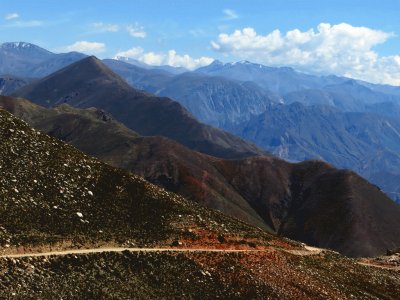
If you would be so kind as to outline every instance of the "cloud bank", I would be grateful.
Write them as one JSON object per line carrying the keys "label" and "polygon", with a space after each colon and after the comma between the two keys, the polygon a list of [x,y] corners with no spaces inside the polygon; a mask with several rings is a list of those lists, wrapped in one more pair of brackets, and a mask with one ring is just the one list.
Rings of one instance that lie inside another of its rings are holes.
{"label": "cloud bank", "polygon": [[4,18],[6,20],[11,20],[19,18],[19,14],[17,13],[9,13],[11,14],[7,14]]}
{"label": "cloud bank", "polygon": [[234,10],[230,9],[224,9],[223,12],[225,16],[226,21],[227,20],[231,20],[238,19],[239,17],[239,16]]}
{"label": "cloud bank", "polygon": [[221,33],[216,40],[211,42],[212,48],[221,53],[273,66],[291,66],[299,70],[320,74],[333,74],[351,77],[377,83],[400,85],[400,55],[381,56],[375,51],[374,47],[385,42],[395,34],[364,27],[357,27],[344,23],[333,25],[322,23],[314,30],[302,31],[295,29],[282,34],[279,30],[275,30],[265,35],[260,35],[251,27],[241,29],[229,34]]}
{"label": "cloud bank", "polygon": [[144,27],[137,24],[133,25],[130,25],[125,28],[132,37],[140,38],[144,38],[148,35],[147,34],[144,30]]}
{"label": "cloud bank", "polygon": [[117,32],[120,30],[120,26],[116,24],[108,24],[101,22],[95,22],[97,23],[92,23],[91,25],[95,31],[100,32]]}
{"label": "cloud bank", "polygon": [[82,41],[78,41],[73,44],[66,47],[66,51],[74,51],[81,52],[87,54],[96,54],[101,53],[105,51],[106,47],[104,43],[94,42]]}
{"label": "cloud bank", "polygon": [[143,48],[139,47],[134,47],[126,51],[118,52],[114,57],[123,57],[132,58],[149,65],[153,65],[158,66],[163,65],[167,65],[175,67],[183,67],[187,69],[192,70],[198,68],[202,66],[209,65],[213,60],[212,58],[208,57],[193,58],[186,54],[182,55],[177,54],[176,50],[170,50],[166,53],[145,52]]}

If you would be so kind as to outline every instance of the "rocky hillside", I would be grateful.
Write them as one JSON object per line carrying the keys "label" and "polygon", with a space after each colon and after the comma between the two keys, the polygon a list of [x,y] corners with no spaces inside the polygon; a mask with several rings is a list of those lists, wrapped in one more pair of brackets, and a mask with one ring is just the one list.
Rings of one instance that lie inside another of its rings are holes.
{"label": "rocky hillside", "polygon": [[250,158],[239,160],[224,160],[198,153],[164,137],[141,137],[114,120],[111,116],[102,111],[94,109],[76,109],[64,104],[53,109],[45,109],[26,100],[6,97],[0,97],[0,105],[40,129],[77,147],[88,154],[93,155],[114,166],[131,171],[162,187],[180,194],[193,201],[218,210],[261,228],[317,246],[334,249],[349,256],[368,256],[380,254],[399,245],[400,211],[399,206],[391,202],[383,193],[353,172],[338,170],[327,164],[317,161],[292,164],[273,157]]}
{"label": "rocky hillside", "polygon": [[191,150],[167,138],[161,137],[142,137],[113,119],[108,113],[95,109],[79,109],[63,104],[53,109],[48,109],[32,103],[26,100],[7,97],[0,97],[0,106],[39,129],[78,148],[88,154],[99,158],[108,164],[131,171],[142,176],[148,180],[169,190],[180,194],[194,201],[236,217],[249,223],[267,229],[268,227],[262,219],[249,205],[245,199],[233,189],[219,173],[211,162],[217,159]]}
{"label": "rocky hillside", "polygon": [[[5,111],[0,110],[0,166],[2,174],[0,182],[0,252],[0,298],[31,298],[96,299],[107,298],[122,299],[139,297],[143,299],[162,298],[201,298],[206,299],[225,298],[233,299],[260,298],[312,299],[321,295],[329,299],[358,297],[394,299],[399,292],[400,275],[394,271],[360,265],[358,261],[345,258],[333,252],[310,248],[288,240],[274,237],[262,231],[189,202],[179,196],[165,191],[132,174],[113,168],[81,153],[74,148],[31,128]],[[115,246],[132,247],[165,247],[170,250],[165,252],[134,249],[110,252]],[[41,255],[42,250],[54,253],[67,248],[71,254]],[[213,252],[208,249],[241,249],[245,252]],[[82,248],[91,248],[87,254],[79,254]],[[191,247],[201,251],[188,251]]]}
{"label": "rocky hillside", "polygon": [[248,235],[253,230],[253,235],[260,236],[260,231],[229,219],[220,214],[202,208],[174,194],[169,193],[147,182],[139,177],[111,167],[81,153],[74,148],[31,128],[5,111],[1,110],[0,119],[0,165],[2,176],[0,180],[0,213],[2,217],[0,221],[0,244],[4,250],[20,247],[28,248],[45,246],[49,244],[60,245],[72,245],[81,244],[86,245],[106,243],[123,245],[131,243],[138,245],[153,243],[168,245],[176,239],[197,234],[181,229],[188,228],[209,232],[210,236],[229,231],[229,226],[233,225],[235,233],[244,232]]}

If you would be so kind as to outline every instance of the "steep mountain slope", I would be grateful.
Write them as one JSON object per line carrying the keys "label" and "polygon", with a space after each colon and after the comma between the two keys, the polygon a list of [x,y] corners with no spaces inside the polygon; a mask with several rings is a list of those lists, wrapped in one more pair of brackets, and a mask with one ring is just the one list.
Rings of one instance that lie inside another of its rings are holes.
{"label": "steep mountain slope", "polygon": [[[160,189],[137,176],[111,167],[83,154],[72,147],[31,128],[5,111],[0,110],[0,164],[2,175],[0,182],[0,195],[2,200],[0,205],[1,221],[0,243],[3,251],[10,251],[20,246],[29,247],[45,247],[52,244],[56,247],[65,247],[76,244],[97,246],[102,244],[117,245],[125,245],[131,243],[138,245],[168,245],[175,239],[193,235],[182,229],[191,227],[194,231],[201,230],[197,236],[199,241],[203,238],[201,231],[207,232],[212,235],[230,231],[230,225],[237,235],[241,232],[262,238],[270,239],[268,235],[239,222],[226,217],[219,213],[205,209],[178,196]],[[217,222],[225,225],[212,229]]]}
{"label": "steep mountain slope", "polygon": [[238,161],[222,161],[219,167],[221,171],[236,190],[246,195],[250,203],[278,233],[310,244],[333,249],[350,256],[367,256],[382,253],[384,247],[391,248],[400,243],[400,239],[393,236],[397,230],[391,226],[387,226],[387,219],[395,227],[400,226],[399,216],[400,212],[400,207],[388,198],[376,188],[353,172],[345,170],[338,170],[322,162],[312,161],[291,165],[282,161],[259,157],[246,159]]}
{"label": "steep mountain slope", "polygon": [[75,52],[56,54],[42,48],[33,44],[22,42],[12,42],[10,43],[6,43],[0,44],[0,74],[10,74],[14,76],[31,78],[36,77],[43,77],[76,61],[86,57],[84,54]]}
{"label": "steep mountain slope", "polygon": [[258,213],[252,209],[245,199],[233,189],[219,173],[212,163],[216,159],[191,150],[171,140],[161,137],[140,137],[134,132],[114,120],[104,112],[94,109],[77,109],[64,104],[53,109],[47,109],[22,99],[15,99],[7,97],[0,97],[0,106],[37,128],[52,136],[67,142],[88,154],[95,156],[116,167],[126,169],[142,176],[152,182],[201,204],[218,210],[264,229],[269,229]]}
{"label": "steep mountain slope", "polygon": [[263,152],[255,146],[242,140],[231,134],[200,123],[180,104],[167,98],[156,97],[137,91],[131,87],[117,75],[112,72],[100,61],[94,57],[89,57],[67,67],[35,83],[18,90],[15,94],[46,106],[51,106],[66,102],[77,107],[95,107],[106,110],[122,123],[142,135],[162,135],[175,140],[194,150],[217,156],[230,158],[261,154]]}
{"label": "steep mountain slope", "polygon": [[241,160],[222,160],[192,151],[168,139],[159,137],[140,137],[116,122],[103,112],[94,109],[84,110],[72,108],[65,104],[53,109],[44,109],[25,100],[0,97],[0,105],[40,129],[79,148],[89,154],[97,156],[107,163],[129,170],[169,190],[183,195],[188,199],[218,210],[252,224],[320,247],[331,248],[351,256],[377,255],[400,244],[399,233],[400,209],[375,187],[351,172],[335,169],[326,164],[317,161],[293,164],[271,157],[252,158]]}
{"label": "steep mountain slope", "polygon": [[18,78],[18,77],[3,75],[1,76],[0,77],[0,95],[8,95],[12,93],[16,90],[29,83],[32,82],[32,79]]}

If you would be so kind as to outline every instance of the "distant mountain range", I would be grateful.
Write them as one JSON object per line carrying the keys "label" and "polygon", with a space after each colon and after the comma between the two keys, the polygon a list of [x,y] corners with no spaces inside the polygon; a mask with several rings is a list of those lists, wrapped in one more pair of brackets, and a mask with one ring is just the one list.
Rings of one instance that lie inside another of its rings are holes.
{"label": "distant mountain range", "polygon": [[[202,121],[229,131],[251,141],[282,158],[297,161],[308,159],[323,159],[339,167],[353,169],[382,187],[389,196],[400,201],[400,189],[394,178],[399,175],[400,158],[399,153],[400,141],[399,130],[400,98],[397,94],[399,88],[387,86],[375,85],[350,79],[333,76],[320,77],[299,73],[289,68],[272,68],[248,62],[224,64],[217,61],[196,71],[173,76],[166,73],[145,72],[120,63],[105,62],[116,72],[128,80],[131,85],[156,94],[168,96],[179,101]],[[377,174],[385,171],[387,181],[383,185]]]}
{"label": "distant mountain range", "polygon": [[[30,43],[22,42],[8,42],[0,44],[0,75],[11,75],[19,77],[40,78],[48,75],[87,56],[85,54],[77,52],[73,52],[57,54]],[[129,64],[138,66],[145,69],[164,70],[173,74],[179,74],[188,71],[186,68],[178,68],[167,66],[151,66],[133,59],[124,57],[117,57],[116,60],[120,60]]]}
{"label": "distant mountain range", "polygon": [[176,99],[198,118],[205,123],[225,129],[229,129],[233,124],[237,124],[247,120],[261,111],[265,111],[268,106],[273,103],[282,101],[280,97],[262,89],[258,85],[251,82],[242,82],[235,80],[226,79],[221,77],[212,77],[193,72],[188,72],[177,75],[173,75],[165,71],[144,69],[120,61],[112,60],[103,60],[108,67],[121,76],[131,85],[136,88],[161,96],[165,96]]}
{"label": "distant mountain range", "polygon": [[88,57],[52,74],[52,75],[24,87],[15,92],[14,95],[26,98],[44,106],[50,107],[64,103],[83,108],[96,107],[109,112],[128,127],[142,135],[162,135],[177,141],[190,148],[204,153],[227,158],[235,158],[266,153],[253,145],[229,133],[201,123],[194,118],[181,104],[170,99],[153,96],[136,90],[130,86],[120,77],[114,73],[95,57]]}
{"label": "distant mountain range", "polygon": [[16,42],[14,43],[6,43],[0,44],[0,75],[11,75],[30,78],[43,77],[87,56],[81,53],[75,52],[56,54],[32,44],[21,42]]}
{"label": "distant mountain range", "polygon": [[[351,168],[378,185],[394,199],[400,200],[400,189],[395,179],[400,175],[399,157],[398,118],[400,111],[400,87],[378,85],[336,76],[317,76],[298,72],[290,68],[275,68],[249,62],[225,63],[215,61],[210,65],[189,73],[185,70],[165,67],[152,67],[131,59],[119,58],[119,60],[103,60],[106,65],[137,89],[157,95],[169,97],[179,102],[195,117],[201,121],[238,135],[255,143],[266,150],[291,161],[299,161],[305,159],[322,159],[339,167]],[[26,70],[25,76],[35,77],[32,65],[38,70],[46,69],[45,65],[41,67],[39,61],[45,57],[57,55],[33,45],[24,43],[5,43],[2,47],[6,49],[10,60],[32,62]],[[9,83],[5,94],[9,94],[21,85]],[[383,182],[377,174],[384,174],[387,180]],[[222,150],[212,151],[213,156],[218,154]],[[250,152],[260,152],[254,149]],[[0,64],[0,69],[5,67]],[[191,147],[189,143],[184,144]]]}
{"label": "distant mountain range", "polygon": [[184,73],[189,71],[188,69],[181,67],[175,67],[167,65],[157,66],[155,66],[149,65],[129,57],[117,56],[114,60],[125,62],[132,65],[137,66],[141,68],[151,70],[149,69],[158,70],[163,70],[175,75],[178,74]]}

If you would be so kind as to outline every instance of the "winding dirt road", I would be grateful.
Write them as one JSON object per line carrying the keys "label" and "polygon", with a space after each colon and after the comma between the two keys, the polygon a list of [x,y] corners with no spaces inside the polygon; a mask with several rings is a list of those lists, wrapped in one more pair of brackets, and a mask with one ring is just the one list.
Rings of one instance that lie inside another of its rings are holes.
{"label": "winding dirt road", "polygon": [[268,250],[248,249],[206,249],[197,248],[199,249],[187,248],[123,248],[119,248],[104,248],[82,249],[74,249],[62,251],[58,251],[37,253],[10,254],[5,255],[1,255],[0,258],[12,258],[35,257],[58,256],[73,254],[89,254],[93,253],[114,252],[121,252],[125,251],[134,252],[224,252],[228,253],[237,252],[262,252]]}

